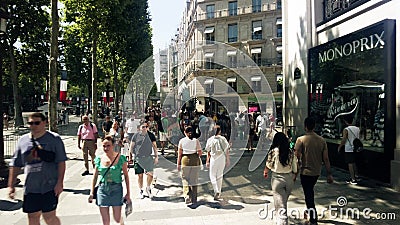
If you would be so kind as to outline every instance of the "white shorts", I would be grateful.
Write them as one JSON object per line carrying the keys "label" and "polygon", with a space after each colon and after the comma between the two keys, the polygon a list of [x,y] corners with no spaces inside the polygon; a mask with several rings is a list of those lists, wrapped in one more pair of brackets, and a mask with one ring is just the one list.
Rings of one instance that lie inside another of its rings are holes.
{"label": "white shorts", "polygon": [[167,141],[167,133],[163,132],[159,132],[159,137],[160,141]]}

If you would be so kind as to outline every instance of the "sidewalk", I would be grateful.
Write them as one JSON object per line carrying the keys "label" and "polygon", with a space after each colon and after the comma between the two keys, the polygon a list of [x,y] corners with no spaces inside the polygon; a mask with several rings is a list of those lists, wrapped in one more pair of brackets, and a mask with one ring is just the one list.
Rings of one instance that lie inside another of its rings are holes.
{"label": "sidewalk", "polygon": [[[199,189],[199,204],[195,207],[187,207],[183,201],[180,180],[172,150],[168,151],[165,157],[161,157],[155,172],[157,178],[153,189],[154,199],[138,199],[137,177],[132,168],[129,172],[134,212],[125,220],[127,224],[138,224],[142,225],[167,224],[181,225],[186,224],[196,225],[211,224],[228,224],[232,225],[255,224],[273,224],[271,217],[273,206],[273,202],[270,179],[265,180],[262,175],[264,159],[254,171],[249,171],[249,165],[253,166],[251,160],[262,158],[265,154],[261,152],[246,153],[245,151],[234,149],[232,153],[232,167],[224,177],[222,195],[223,201],[219,202],[214,201],[212,197],[212,187],[208,180],[208,172],[205,168],[201,173],[200,180],[202,184]],[[331,211],[332,216],[328,216],[328,211],[325,212],[325,217],[320,219],[319,224],[399,224],[400,218],[400,194],[376,181],[365,179],[358,185],[344,184],[348,174],[344,171],[333,168],[334,184],[325,183],[325,175],[321,176],[315,188],[315,196],[318,212],[322,212],[324,208],[339,208],[338,204],[343,205],[342,214],[339,209]],[[71,115],[68,135],[61,135],[67,149],[68,159],[64,185],[65,189],[60,198],[57,212],[63,224],[71,225],[92,224],[102,224],[99,211],[96,205],[87,202],[92,175],[82,177],[81,174],[84,169],[81,152],[77,147],[77,141],[76,134],[79,117],[74,119]],[[7,189],[3,187],[0,191],[0,216],[3,224],[14,224],[18,225],[27,224],[27,216],[21,210],[21,200],[14,202],[7,199]],[[288,201],[288,209],[291,215],[299,215],[290,219],[290,224],[303,224],[303,210],[306,206],[299,178]],[[361,212],[368,207],[372,211],[369,215],[374,218],[380,216],[396,216],[395,219],[378,220],[364,217]],[[350,213],[356,209],[360,210],[360,219],[346,217],[346,210]],[[20,185],[17,189],[17,198],[22,199],[22,189]],[[24,174],[18,177],[24,182]],[[103,153],[100,148],[98,154]]]}

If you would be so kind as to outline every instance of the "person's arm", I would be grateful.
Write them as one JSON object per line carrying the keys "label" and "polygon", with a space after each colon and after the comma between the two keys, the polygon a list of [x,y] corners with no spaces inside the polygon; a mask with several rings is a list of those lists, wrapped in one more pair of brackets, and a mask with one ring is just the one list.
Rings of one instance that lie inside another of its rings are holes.
{"label": "person's arm", "polygon": [[181,142],[180,144],[179,142],[178,151],[177,166],[178,171],[182,170],[181,169],[181,163],[183,151]]}
{"label": "person's arm", "polygon": [[154,164],[158,164],[158,154],[156,141],[154,141],[152,142],[153,148],[153,153],[155,157],[154,160]]}
{"label": "person's arm", "polygon": [[343,137],[341,141],[341,142],[338,147],[338,151],[339,153],[341,148],[344,144],[345,145],[346,142],[348,137],[348,133],[347,129],[344,129],[342,135],[343,133]]}
{"label": "person's arm", "polygon": [[81,128],[82,130],[81,126],[77,129],[79,129],[78,136],[78,148],[81,149],[80,142],[81,144]]}
{"label": "person's arm", "polygon": [[132,140],[134,139],[132,138],[129,149],[130,149],[130,156],[131,158],[129,159],[133,159],[135,156],[134,150],[135,144],[136,143]]}
{"label": "person's arm", "polygon": [[207,151],[206,165],[207,168],[211,167],[210,166],[210,160],[211,154],[210,156],[210,151]]}
{"label": "person's arm", "polygon": [[95,192],[94,194],[95,185],[96,186],[99,173],[96,165],[95,169],[92,182],[90,194],[88,200],[89,203],[92,203]]}
{"label": "person's arm", "polygon": [[202,150],[200,142],[197,138],[196,141],[196,147],[197,153],[199,156],[199,158],[202,154]]}
{"label": "person's arm", "polygon": [[266,164],[263,172],[263,175],[266,180],[268,177],[269,169]]}
{"label": "person's arm", "polygon": [[325,147],[323,153],[323,159],[325,166],[327,174],[327,181],[328,183],[332,183],[333,181],[333,177],[331,171],[330,163],[329,159],[327,146],[325,142]]}
{"label": "person's arm", "polygon": [[230,147],[228,142],[226,142],[227,146],[228,146],[225,151],[226,158],[226,162],[225,166],[228,167],[229,167],[230,163]]}
{"label": "person's arm", "polygon": [[66,165],[65,161],[63,161],[58,163],[58,179],[56,185],[54,189],[55,195],[58,196],[62,193],[63,189],[64,176],[65,176]]}
{"label": "person's arm", "polygon": [[123,173],[126,186],[126,194],[124,198],[128,203],[131,202],[130,193],[130,186],[128,170],[128,164],[129,163],[125,162],[122,167],[122,169]]}
{"label": "person's arm", "polygon": [[15,184],[17,175],[21,168],[19,167],[10,166],[9,169],[8,187],[8,195],[10,199],[14,199],[15,197]]}

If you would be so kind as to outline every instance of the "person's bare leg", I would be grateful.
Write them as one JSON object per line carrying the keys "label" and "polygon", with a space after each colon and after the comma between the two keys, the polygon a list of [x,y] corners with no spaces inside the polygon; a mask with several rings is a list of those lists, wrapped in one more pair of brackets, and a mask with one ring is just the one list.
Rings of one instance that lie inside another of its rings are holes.
{"label": "person's bare leg", "polygon": [[40,225],[40,220],[41,212],[36,212],[34,213],[28,213],[28,224],[31,225]]}
{"label": "person's bare leg", "polygon": [[110,225],[110,220],[109,207],[99,207],[100,212],[102,219],[103,225]]}
{"label": "person's bare leg", "polygon": [[125,224],[124,223],[123,218],[122,220],[121,212],[122,206],[114,206],[112,207],[113,213],[113,215],[115,222],[120,224],[121,225]]}
{"label": "person's bare leg", "polygon": [[60,220],[56,215],[56,210],[54,210],[49,212],[43,213],[42,214],[44,219],[46,223],[46,224],[51,225],[59,225],[61,224]]}

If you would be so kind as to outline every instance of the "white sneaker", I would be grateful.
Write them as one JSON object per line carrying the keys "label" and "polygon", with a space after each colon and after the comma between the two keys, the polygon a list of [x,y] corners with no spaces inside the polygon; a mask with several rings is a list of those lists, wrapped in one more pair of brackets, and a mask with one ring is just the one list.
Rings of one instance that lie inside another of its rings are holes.
{"label": "white sneaker", "polygon": [[138,197],[139,195],[139,199],[144,199],[144,197],[143,190],[140,190]]}
{"label": "white sneaker", "polygon": [[149,198],[153,198],[153,196],[151,192],[151,188],[150,187],[146,187],[146,191],[147,195]]}

